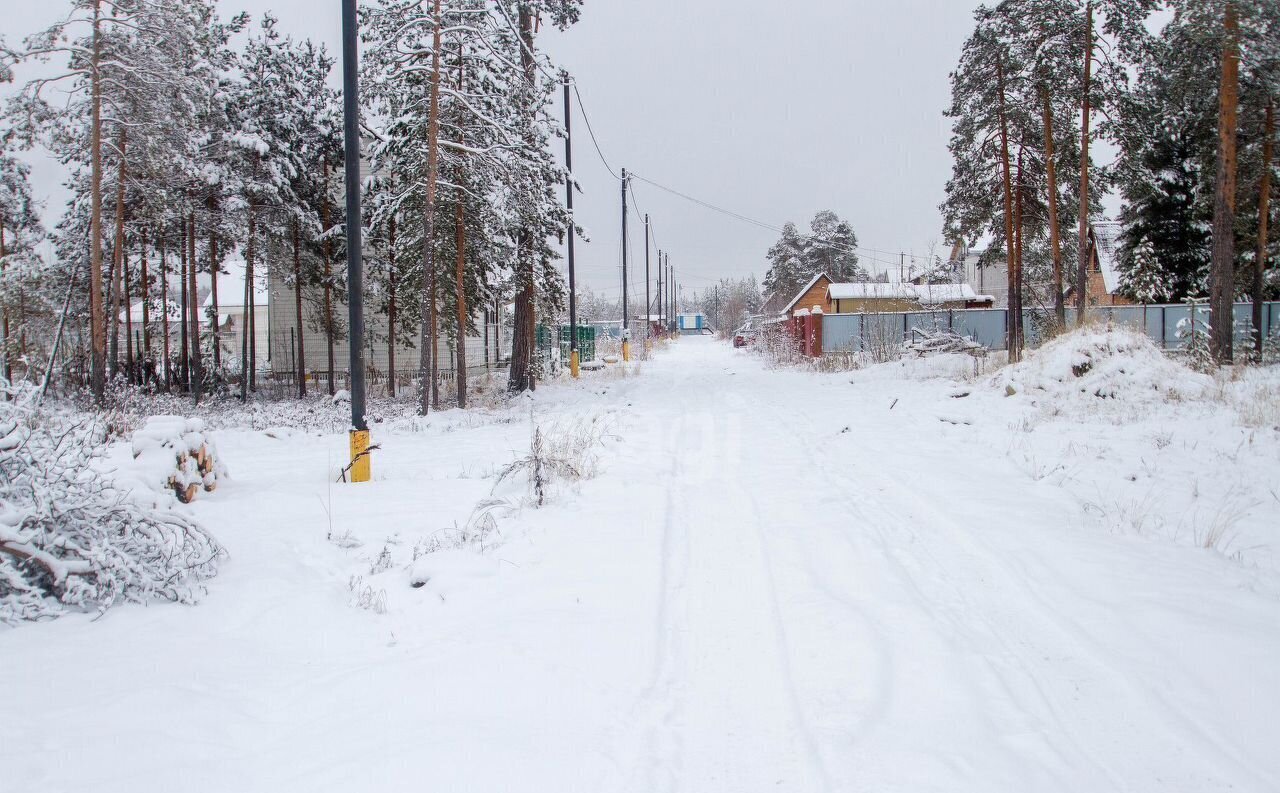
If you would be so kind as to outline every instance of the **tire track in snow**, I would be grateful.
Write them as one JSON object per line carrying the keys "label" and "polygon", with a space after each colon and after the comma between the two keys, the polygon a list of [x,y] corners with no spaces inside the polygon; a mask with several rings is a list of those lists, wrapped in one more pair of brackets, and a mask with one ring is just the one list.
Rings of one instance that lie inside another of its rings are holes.
{"label": "tire track in snow", "polygon": [[[871,466],[859,466],[855,472],[839,465],[830,451],[814,443],[824,462],[816,467],[832,490],[875,531],[882,552],[930,609],[944,608],[951,626],[966,633],[980,645],[994,643],[1001,659],[1017,668],[1019,679],[1031,688],[1041,707],[1038,714],[1028,709],[1024,694],[1012,688],[1006,671],[985,655],[987,668],[1006,693],[1006,702],[1017,705],[1032,720],[1048,719],[1055,729],[1054,737],[1067,739],[1070,757],[1051,745],[1065,769],[1087,761],[1112,789],[1124,788],[1126,779],[1096,744],[1096,733],[1090,729],[1091,744],[1078,727],[1081,703],[1078,694],[1068,702],[1042,679],[1047,674],[1060,683],[1063,671],[1040,663],[1050,658],[1075,670],[1068,677],[1096,690],[1115,689],[1119,696],[1092,695],[1096,705],[1082,715],[1095,726],[1112,726],[1114,703],[1126,699],[1160,713],[1163,718],[1147,719],[1152,723],[1176,722],[1219,756],[1230,757],[1265,786],[1261,773],[1248,765],[1235,749],[1201,727],[1196,720],[1167,699],[1153,695],[1133,682],[1111,662],[1097,639],[1043,598],[1026,576],[1012,567],[986,541],[914,491]],[[777,410],[778,420],[796,432],[818,437],[818,428],[788,420],[786,410]],[[867,490],[870,483],[886,498],[864,503],[851,499],[847,493]],[[936,545],[944,537],[950,546],[948,555],[965,559],[962,567],[942,563]],[[934,529],[926,534],[904,528],[922,522]],[[1164,745],[1173,748],[1183,743],[1170,731]],[[980,602],[967,593],[992,592]],[[839,533],[853,547],[855,539],[847,532]],[[961,581],[956,572],[968,570],[968,577]],[[890,538],[888,530],[897,525],[896,537]],[[993,616],[1004,618],[1001,626],[993,622]],[[906,560],[916,563],[916,570],[910,569]],[[1004,623],[1017,624],[1012,632]]]}

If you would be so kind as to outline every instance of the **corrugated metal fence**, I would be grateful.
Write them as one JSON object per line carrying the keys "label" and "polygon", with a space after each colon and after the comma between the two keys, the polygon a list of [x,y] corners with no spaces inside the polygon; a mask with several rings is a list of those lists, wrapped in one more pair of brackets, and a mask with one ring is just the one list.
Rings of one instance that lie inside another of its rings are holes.
{"label": "corrugated metal fence", "polygon": [[[823,352],[843,352],[867,349],[874,342],[898,342],[910,340],[913,329],[950,329],[992,349],[1006,348],[1008,313],[1006,309],[963,309],[953,310],[871,314],[828,314],[823,317]],[[1093,320],[1109,321],[1130,326],[1145,333],[1164,348],[1177,349],[1184,343],[1178,336],[1179,322],[1190,317],[1191,308],[1184,304],[1168,305],[1090,307],[1087,315]],[[1040,344],[1053,319],[1052,311],[1023,310],[1027,346],[1034,347]],[[1238,344],[1252,344],[1252,303],[1236,303],[1234,309],[1236,339]],[[1263,321],[1264,337],[1280,330],[1280,301],[1264,304]],[[1209,319],[1209,307],[1199,306],[1197,319],[1207,324]],[[1075,325],[1075,311],[1067,310],[1068,326]]]}

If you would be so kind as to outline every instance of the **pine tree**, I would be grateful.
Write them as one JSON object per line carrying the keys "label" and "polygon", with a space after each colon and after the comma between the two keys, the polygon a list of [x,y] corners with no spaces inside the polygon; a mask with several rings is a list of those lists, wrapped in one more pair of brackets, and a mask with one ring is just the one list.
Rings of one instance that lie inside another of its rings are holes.
{"label": "pine tree", "polygon": [[28,166],[0,149],[0,378],[7,382],[15,379],[15,361],[25,357],[28,351],[28,334],[35,331],[29,309],[39,309],[43,292],[53,286],[42,277],[42,266],[35,252],[37,242],[45,235],[39,218],[40,208],[32,196]]}
{"label": "pine tree", "polygon": [[1120,281],[1122,293],[1143,304],[1158,303],[1168,298],[1169,292],[1167,276],[1157,256],[1154,244],[1148,239],[1144,239],[1133,251],[1127,262],[1123,260]]}

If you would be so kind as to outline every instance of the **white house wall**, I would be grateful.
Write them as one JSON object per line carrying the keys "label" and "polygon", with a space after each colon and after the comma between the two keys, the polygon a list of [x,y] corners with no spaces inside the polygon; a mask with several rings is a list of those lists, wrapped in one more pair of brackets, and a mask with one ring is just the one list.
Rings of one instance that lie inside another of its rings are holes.
{"label": "white house wall", "polygon": [[[296,354],[290,351],[298,333],[294,290],[281,280],[272,279],[269,285],[269,330],[271,367],[274,372],[293,372]],[[510,341],[507,330],[502,331],[501,345],[498,344],[498,330],[494,324],[488,324],[488,350],[486,355],[485,326],[479,311],[474,315],[478,332],[467,337],[468,369],[494,367],[509,356]],[[319,300],[311,299],[309,293],[302,303],[305,320],[302,335],[304,345],[306,370],[310,374],[328,372],[328,349],[325,334],[314,325]],[[380,374],[389,370],[388,346],[384,340],[387,329],[387,317],[384,313],[365,311],[366,336],[376,339],[365,350],[366,365]],[[396,369],[400,376],[416,371],[420,355],[416,347],[401,344],[396,346]],[[438,369],[445,372],[452,371],[454,353],[448,338],[442,335],[437,342]],[[344,337],[334,343],[335,372],[345,373],[348,369],[349,345]],[[345,329],[348,306],[335,300],[334,311]],[[259,357],[263,356],[265,348],[259,347]]]}

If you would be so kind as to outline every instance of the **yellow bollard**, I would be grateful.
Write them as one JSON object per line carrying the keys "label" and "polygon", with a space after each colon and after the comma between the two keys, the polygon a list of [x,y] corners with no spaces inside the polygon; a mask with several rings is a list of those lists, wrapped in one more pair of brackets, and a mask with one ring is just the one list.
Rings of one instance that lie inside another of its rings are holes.
{"label": "yellow bollard", "polygon": [[351,460],[350,481],[354,483],[361,483],[370,481],[371,477],[370,431],[353,431],[349,433]]}
{"label": "yellow bollard", "polygon": [[571,351],[570,364],[571,377],[575,379],[579,378],[580,370],[580,353],[577,349]]}
{"label": "yellow bollard", "polygon": [[631,354],[630,341],[628,340],[623,340],[622,345],[622,356],[624,362],[629,362]]}

